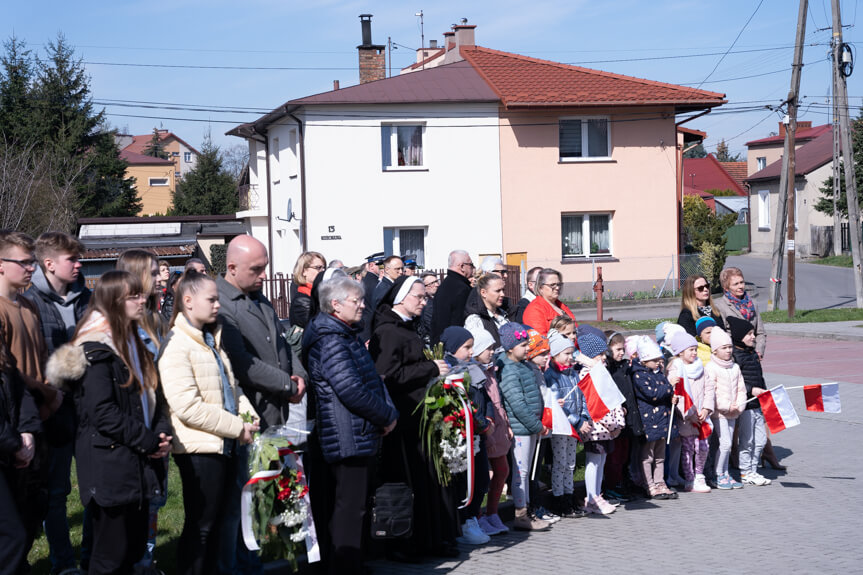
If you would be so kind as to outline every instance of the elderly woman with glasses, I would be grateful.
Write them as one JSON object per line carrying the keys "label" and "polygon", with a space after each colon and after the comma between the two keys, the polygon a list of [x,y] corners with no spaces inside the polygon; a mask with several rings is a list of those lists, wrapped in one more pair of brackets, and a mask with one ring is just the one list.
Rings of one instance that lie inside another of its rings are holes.
{"label": "elderly woman with glasses", "polygon": [[293,271],[292,279],[296,292],[292,294],[289,312],[291,324],[304,329],[310,320],[311,298],[311,292],[315,279],[326,267],[326,260],[322,254],[310,251],[302,253],[298,258]]}
{"label": "elderly woman with glasses", "polygon": [[559,271],[549,268],[545,268],[538,273],[536,281],[536,298],[528,304],[523,315],[524,324],[534,329],[543,335],[547,334],[553,319],[560,315],[566,315],[575,320],[573,312],[559,298],[563,284],[562,277]]}
{"label": "elderly woman with glasses", "polygon": [[360,283],[342,275],[319,283],[316,290],[321,313],[312,318],[304,332],[303,347],[310,380],[310,392],[316,407],[315,454],[327,463],[314,469],[320,473],[317,477],[310,472],[310,478],[317,487],[313,510],[322,546],[322,555],[329,573],[363,573],[362,559],[363,523],[367,510],[369,483],[382,438],[394,429],[399,415],[365,345],[359,340],[356,326],[360,323],[364,306],[364,290]]}
{"label": "elderly woman with glasses", "polygon": [[711,295],[711,287],[705,276],[698,274],[687,277],[682,288],[681,310],[678,317],[677,324],[681,325],[692,337],[697,337],[696,322],[703,317],[711,317],[719,327],[724,325],[720,313],[714,305]]}
{"label": "elderly woman with glasses", "polygon": [[755,328],[755,348],[759,358],[763,359],[766,347],[766,335],[760,314],[757,309],[755,302],[750,297],[746,290],[743,272],[738,267],[726,267],[720,274],[720,283],[724,293],[714,304],[723,321],[717,324],[727,327],[727,317],[736,317],[750,322]]}

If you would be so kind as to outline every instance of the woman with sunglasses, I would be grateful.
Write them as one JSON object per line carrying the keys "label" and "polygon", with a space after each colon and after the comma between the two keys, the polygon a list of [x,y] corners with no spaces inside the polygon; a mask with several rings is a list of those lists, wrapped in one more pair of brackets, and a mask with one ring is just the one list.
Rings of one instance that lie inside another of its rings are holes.
{"label": "woman with sunglasses", "polygon": [[718,326],[724,325],[719,312],[713,304],[709,282],[703,275],[697,274],[689,277],[685,280],[682,290],[681,310],[677,322],[681,326],[692,336],[696,338],[696,322],[702,317],[712,317]]}
{"label": "woman with sunglasses", "polygon": [[[547,335],[551,322],[555,317],[564,314],[575,320],[573,312],[559,298],[563,285],[562,275],[559,271],[549,268],[544,268],[537,276],[536,282],[537,296],[526,308],[523,316],[524,324],[534,329],[543,335]],[[577,330],[577,321],[575,326]]]}
{"label": "woman with sunglasses", "polygon": [[311,299],[311,292],[314,282],[318,275],[326,269],[326,261],[323,255],[317,252],[304,252],[299,256],[294,268],[292,278],[296,291],[292,294],[289,314],[291,325],[300,327],[304,329],[310,320]]}

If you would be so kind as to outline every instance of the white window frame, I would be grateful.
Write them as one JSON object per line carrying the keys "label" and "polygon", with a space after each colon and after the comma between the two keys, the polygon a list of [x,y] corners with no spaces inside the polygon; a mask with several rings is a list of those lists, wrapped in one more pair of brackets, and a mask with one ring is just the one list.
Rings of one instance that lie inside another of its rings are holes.
{"label": "white window frame", "polygon": [[[565,212],[561,213],[561,228],[560,232],[562,240],[563,234],[563,217],[582,217],[582,254],[567,254],[563,253],[561,245],[561,255],[563,260],[575,260],[605,258],[614,258],[614,252],[613,229],[614,211],[606,212]],[[591,252],[590,231],[590,216],[608,216],[608,222],[609,244],[607,252],[599,252],[595,253]]]}
{"label": "white window frame", "polygon": [[186,163],[191,163],[192,161],[192,154],[190,151],[186,151],[185,153],[184,151],[183,161]]}
{"label": "white window frame", "polygon": [[757,171],[764,170],[762,169],[766,168],[767,163],[766,161],[766,157],[756,157],[757,167]]}
{"label": "white window frame", "polygon": [[[170,186],[170,177],[160,177],[156,178],[152,177],[148,177],[148,185],[151,187],[166,187]],[[164,181],[164,183],[154,183],[154,182]]]}
{"label": "white window frame", "polygon": [[[387,172],[392,171],[428,171],[428,161],[426,143],[427,123],[420,121],[411,121],[409,122],[381,122],[381,162],[382,170]],[[400,166],[396,163],[396,165],[391,165],[393,158],[393,152],[396,152],[396,161],[397,163],[398,135],[397,127],[421,127],[422,165],[410,165]],[[383,143],[384,131],[389,128],[389,138],[390,164],[385,164]]]}
{"label": "white window frame", "polygon": [[597,115],[599,116],[570,116],[560,117],[558,123],[558,136],[560,137],[561,122],[566,121],[573,121],[580,120],[582,124],[581,136],[582,140],[582,151],[589,151],[589,143],[588,128],[590,120],[605,120],[607,128],[607,140],[606,144],[607,150],[607,155],[600,156],[564,157],[560,155],[560,138],[558,142],[559,161],[563,163],[576,162],[591,162],[612,161],[611,118],[608,116]]}
{"label": "white window frame", "polygon": [[769,190],[758,190],[758,231],[771,231],[770,199],[770,194]]}

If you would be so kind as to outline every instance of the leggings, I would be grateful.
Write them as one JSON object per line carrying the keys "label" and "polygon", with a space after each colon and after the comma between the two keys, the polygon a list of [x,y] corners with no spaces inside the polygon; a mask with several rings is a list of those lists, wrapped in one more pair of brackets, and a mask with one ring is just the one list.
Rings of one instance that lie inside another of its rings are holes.
{"label": "leggings", "polygon": [[507,455],[488,459],[491,470],[491,477],[487,499],[486,515],[492,515],[497,514],[500,498],[505,484],[509,474],[509,466],[507,462]]}
{"label": "leggings", "polygon": [[529,502],[529,481],[530,471],[536,447],[537,439],[537,435],[529,435],[527,436],[515,436],[513,448],[513,498],[516,509],[521,509],[526,507]]}
{"label": "leggings", "polygon": [[585,484],[588,501],[594,501],[600,496],[605,462],[608,455],[605,453],[594,453],[586,450]]}
{"label": "leggings", "polygon": [[576,464],[576,457],[578,440],[574,437],[559,435],[553,435],[551,441],[553,454],[552,477],[552,492],[555,497],[573,493],[573,476]]}
{"label": "leggings", "polygon": [[682,449],[682,460],[684,477],[687,482],[693,482],[697,475],[703,475],[704,467],[706,462],[708,451],[708,439],[700,439],[696,436],[688,436],[686,437],[681,437]]}
{"label": "leggings", "polygon": [[736,419],[730,419],[716,418],[715,434],[718,440],[718,448],[716,458],[715,468],[717,478],[728,473],[728,464],[731,451]]}

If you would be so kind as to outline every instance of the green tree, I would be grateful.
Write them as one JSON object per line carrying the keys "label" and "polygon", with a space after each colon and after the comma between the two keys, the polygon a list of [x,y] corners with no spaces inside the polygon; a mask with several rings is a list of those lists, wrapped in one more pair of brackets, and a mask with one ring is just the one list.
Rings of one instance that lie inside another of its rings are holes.
{"label": "green tree", "polygon": [[135,179],[126,177],[127,162],[120,156],[113,131],[102,131],[97,136],[94,145],[89,153],[90,167],[83,183],[78,205],[80,217],[116,217],[137,215],[143,206],[135,188]]}
{"label": "green tree", "polygon": [[737,162],[741,161],[741,157],[739,153],[737,154],[731,154],[728,145],[723,138],[717,145],[716,153],[716,157],[719,162]]}
{"label": "green tree", "polygon": [[697,146],[685,152],[683,157],[687,159],[694,158],[703,158],[707,156],[707,154],[703,146],[703,143],[700,142]]}
{"label": "green tree", "polygon": [[20,40],[14,36],[4,43],[5,52],[0,59],[1,68],[0,73],[0,138],[12,143],[26,144],[32,142],[36,139],[32,131],[34,116],[34,100],[32,94],[34,75],[32,57],[31,53]]}
{"label": "green tree", "polygon": [[704,191],[716,197],[733,197],[738,195],[737,193],[730,189],[721,190],[719,189],[709,189]]}
{"label": "green tree", "polygon": [[719,217],[709,208],[702,198],[695,196],[684,196],[683,201],[683,229],[689,244],[695,247],[699,247],[705,242],[715,245],[725,245],[724,235],[727,229],[736,223],[737,214],[728,214]]}
{"label": "green tree", "polygon": [[195,168],[189,172],[178,182],[173,198],[172,215],[220,215],[236,213],[238,207],[238,193],[236,183],[231,175],[223,169],[221,154],[219,148],[212,143],[208,134],[204,140]]}
{"label": "green tree", "polygon": [[[851,126],[855,176],[858,192],[858,202],[863,209],[863,195],[861,187],[863,183],[863,110],[853,122]],[[831,176],[825,180],[819,189],[820,195],[814,206],[816,210],[833,217],[833,180]],[[841,162],[840,193],[838,204],[841,218],[847,219],[848,215],[845,179],[845,169],[844,162]]]}
{"label": "green tree", "polygon": [[144,148],[142,152],[145,155],[152,157],[164,159],[169,159],[169,155],[165,148],[160,136],[158,128],[154,128],[152,136]]}

